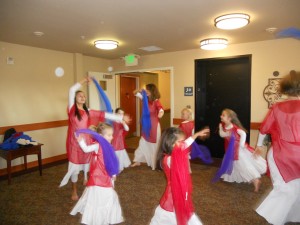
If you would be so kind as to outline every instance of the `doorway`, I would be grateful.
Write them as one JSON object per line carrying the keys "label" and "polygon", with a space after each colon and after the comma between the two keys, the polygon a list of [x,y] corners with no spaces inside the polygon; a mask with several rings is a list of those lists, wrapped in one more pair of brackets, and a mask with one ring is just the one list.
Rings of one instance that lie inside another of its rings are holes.
{"label": "doorway", "polygon": [[[251,55],[244,55],[235,57],[225,58],[205,59],[195,60],[195,115],[197,115],[195,119],[195,129],[198,130],[205,126],[209,126],[211,131],[210,138],[203,143],[208,146],[211,151],[212,156],[218,158],[222,158],[224,154],[224,140],[218,135],[218,126],[220,122],[220,116],[223,109],[227,108],[231,109],[237,113],[238,117],[245,128],[249,131],[251,118]],[[247,135],[247,141],[249,144],[249,135]]]}
{"label": "doorway", "polygon": [[121,74],[120,77],[120,106],[124,111],[125,112],[131,116],[132,121],[129,125],[129,130],[127,134],[127,137],[136,136],[137,132],[137,128],[136,124],[137,118],[137,104],[136,98],[133,93],[138,87],[138,84],[139,78],[135,76],[131,76],[126,74]]}
{"label": "doorway", "polygon": [[[151,83],[155,84],[158,88],[160,92],[161,96],[160,101],[163,106],[165,113],[160,122],[162,130],[167,127],[171,127],[171,100],[172,70],[168,68],[169,69],[156,69],[140,71],[129,71],[116,73],[116,86],[119,91],[117,91],[117,100],[119,106],[123,108],[125,112],[129,114],[132,118],[132,123],[130,127],[131,132],[127,134],[127,139],[136,139],[133,137],[139,137],[141,134],[140,118],[141,108],[141,101],[134,96],[133,93],[134,90],[144,88],[146,84]],[[131,144],[131,141],[127,142]]]}

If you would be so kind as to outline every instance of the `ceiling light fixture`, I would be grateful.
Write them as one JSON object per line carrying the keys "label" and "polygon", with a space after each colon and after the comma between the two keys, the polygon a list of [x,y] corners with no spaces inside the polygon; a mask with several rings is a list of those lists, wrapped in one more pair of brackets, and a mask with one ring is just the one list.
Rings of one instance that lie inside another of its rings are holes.
{"label": "ceiling light fixture", "polygon": [[111,50],[117,48],[119,43],[117,41],[109,40],[98,40],[94,42],[95,47],[103,50]]}
{"label": "ceiling light fixture", "polygon": [[226,48],[228,43],[228,40],[223,38],[211,38],[209,39],[205,39],[200,42],[200,45],[201,49],[208,50],[220,50]]}
{"label": "ceiling light fixture", "polygon": [[235,13],[231,14],[228,14],[220,16],[215,19],[215,26],[220,29],[230,30],[233,29],[237,29],[246,26],[250,21],[250,16],[246,14],[240,13]]}

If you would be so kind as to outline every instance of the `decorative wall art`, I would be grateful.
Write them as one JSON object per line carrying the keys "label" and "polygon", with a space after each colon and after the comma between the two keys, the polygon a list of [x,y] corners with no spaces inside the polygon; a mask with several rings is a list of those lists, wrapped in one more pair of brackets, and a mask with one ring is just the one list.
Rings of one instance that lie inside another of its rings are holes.
{"label": "decorative wall art", "polygon": [[279,101],[283,100],[283,95],[279,92],[280,88],[280,80],[283,78],[271,78],[268,80],[268,84],[265,88],[263,92],[263,95],[265,99],[268,103],[268,108],[269,108],[275,103]]}

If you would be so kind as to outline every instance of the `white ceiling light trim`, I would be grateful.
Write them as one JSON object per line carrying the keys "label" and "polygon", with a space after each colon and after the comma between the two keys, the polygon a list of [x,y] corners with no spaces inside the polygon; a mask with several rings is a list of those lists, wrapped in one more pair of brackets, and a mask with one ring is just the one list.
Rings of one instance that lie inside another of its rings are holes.
{"label": "white ceiling light trim", "polygon": [[206,50],[220,50],[226,48],[228,44],[228,40],[223,38],[208,38],[210,39],[205,39],[200,42],[200,48]]}
{"label": "white ceiling light trim", "polygon": [[98,40],[94,42],[95,47],[103,50],[111,50],[117,48],[119,43],[117,41],[109,40]]}
{"label": "white ceiling light trim", "polygon": [[250,21],[250,16],[246,14],[240,13],[235,13],[231,14],[228,14],[220,16],[215,19],[215,26],[220,29],[230,30],[233,29],[237,29],[246,26]]}

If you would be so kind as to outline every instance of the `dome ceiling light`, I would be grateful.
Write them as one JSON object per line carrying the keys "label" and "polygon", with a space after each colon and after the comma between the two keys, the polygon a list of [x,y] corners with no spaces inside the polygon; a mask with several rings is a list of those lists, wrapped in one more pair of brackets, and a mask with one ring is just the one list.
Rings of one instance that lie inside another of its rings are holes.
{"label": "dome ceiling light", "polygon": [[117,41],[109,40],[98,40],[94,42],[95,47],[103,50],[111,50],[117,48],[119,43]]}
{"label": "dome ceiling light", "polygon": [[246,26],[250,21],[250,16],[246,14],[240,13],[235,13],[231,14],[228,14],[220,16],[215,19],[215,26],[220,29],[221,29],[229,30],[236,29]]}
{"label": "dome ceiling light", "polygon": [[228,40],[223,38],[208,38],[210,39],[205,39],[200,42],[200,48],[206,50],[220,50],[226,48],[228,44]]}

